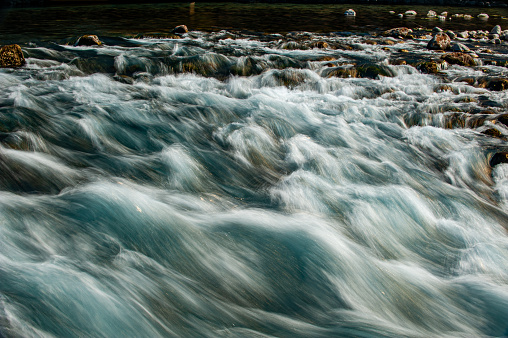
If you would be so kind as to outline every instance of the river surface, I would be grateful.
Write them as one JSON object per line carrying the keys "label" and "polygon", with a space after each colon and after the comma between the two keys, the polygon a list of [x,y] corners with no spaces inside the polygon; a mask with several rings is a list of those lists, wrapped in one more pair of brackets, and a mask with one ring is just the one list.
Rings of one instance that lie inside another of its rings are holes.
{"label": "river surface", "polygon": [[[0,69],[0,337],[502,337],[508,333],[508,163],[490,167],[489,160],[496,151],[506,150],[507,126],[490,119],[508,112],[508,93],[469,85],[462,77],[508,76],[507,67],[485,65],[472,68],[449,65],[440,76],[424,74],[409,65],[394,65],[389,61],[401,55],[433,54],[425,49],[427,39],[405,40],[391,47],[366,41],[363,32],[399,26],[400,20],[387,12],[392,9],[399,13],[411,7],[355,7],[359,16],[346,22],[341,13],[350,6],[213,4],[205,16],[199,3],[191,16],[188,4],[103,6],[11,10],[3,13],[2,40],[20,42],[28,64],[19,69]],[[385,75],[359,78],[334,76],[333,70],[360,64],[382,66]],[[490,19],[440,23],[454,29],[491,29],[495,22],[505,23],[497,9],[484,9],[492,15]],[[491,45],[484,41],[463,41],[473,48],[491,48],[480,57],[507,61],[506,45]],[[104,43],[101,47],[73,46],[81,33],[97,33]],[[179,39],[157,36],[184,22],[193,31]],[[278,17],[297,11],[308,19],[280,21],[263,16],[269,11]],[[420,16],[403,25],[438,25]],[[481,133],[490,127],[505,136],[495,138]],[[458,8],[456,12],[475,14],[479,9]],[[318,41],[327,41],[328,48],[315,48]],[[364,18],[363,10],[382,14]],[[467,122],[479,116],[484,124]]]}

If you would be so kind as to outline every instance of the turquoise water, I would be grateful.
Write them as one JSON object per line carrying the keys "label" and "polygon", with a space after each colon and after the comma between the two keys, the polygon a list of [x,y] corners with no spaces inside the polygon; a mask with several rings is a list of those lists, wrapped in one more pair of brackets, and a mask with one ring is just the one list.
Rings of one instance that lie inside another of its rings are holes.
{"label": "turquoise water", "polygon": [[[508,128],[494,120],[508,109],[508,92],[470,86],[462,77],[508,76],[507,68],[493,65],[470,68],[449,65],[440,76],[422,74],[412,66],[391,64],[403,48],[409,54],[428,54],[425,39],[406,41],[391,47],[366,43],[362,34],[294,33],[286,35],[257,32],[270,24],[258,18],[257,25],[230,22],[230,26],[250,32],[223,31],[204,22],[196,4],[193,31],[182,39],[125,37],[131,33],[164,31],[157,22],[165,21],[168,29],[186,20],[171,18],[162,11],[174,5],[154,6],[152,22],[130,19],[122,10],[137,12],[142,6],[118,7],[123,21],[61,17],[60,30],[42,23],[53,21],[60,8],[47,8],[45,19],[27,20],[40,10],[19,9],[21,30],[12,29],[10,13],[3,22],[3,39],[21,39],[27,65],[19,69],[0,69],[0,336],[10,337],[504,337],[508,330],[508,165],[488,166],[493,153],[506,149],[505,141],[481,133],[492,127],[506,137]],[[329,75],[335,70],[357,64],[377,65],[388,75],[371,78],[342,78]],[[102,47],[76,47],[69,43],[84,30],[101,33]],[[492,54],[478,52],[482,58],[508,59],[504,46],[465,42],[491,48]],[[115,7],[103,6],[65,9],[83,14]],[[329,49],[310,48],[312,41],[327,41]],[[476,126],[471,121],[480,117],[487,121]],[[492,25],[475,20],[467,25]],[[239,12],[247,5],[230,5]],[[340,20],[334,30],[345,29]]]}

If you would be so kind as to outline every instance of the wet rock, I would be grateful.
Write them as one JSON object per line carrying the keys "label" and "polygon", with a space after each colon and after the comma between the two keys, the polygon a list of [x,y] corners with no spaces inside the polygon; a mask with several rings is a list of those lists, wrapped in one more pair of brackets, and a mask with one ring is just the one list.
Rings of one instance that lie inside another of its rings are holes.
{"label": "wet rock", "polygon": [[329,47],[328,43],[324,41],[316,41],[312,43],[311,44],[311,48],[314,48],[325,49]]}
{"label": "wet rock", "polygon": [[405,37],[409,34],[413,32],[413,30],[409,28],[405,27],[397,27],[399,28],[394,28],[386,31],[382,34],[386,36],[397,37]]}
{"label": "wet rock", "polygon": [[347,78],[354,78],[358,77],[358,74],[355,67],[354,67],[348,66],[350,67],[339,67],[327,70],[327,71],[323,73],[323,76],[330,78],[330,77]]}
{"label": "wet rock", "polygon": [[344,14],[344,15],[349,16],[356,16],[356,12],[352,9],[349,9],[345,11]]}
{"label": "wet rock", "polygon": [[446,69],[447,65],[448,64],[444,61],[437,61],[431,60],[433,61],[423,61],[417,64],[416,67],[420,72],[428,74],[434,74],[438,73],[442,70]]}
{"label": "wet rock", "polygon": [[406,16],[416,16],[417,14],[417,12],[413,10],[408,10],[403,14]]}
{"label": "wet rock", "polygon": [[429,10],[427,14],[427,17],[431,18],[435,18],[437,15],[437,13],[435,11],[431,10]]}
{"label": "wet rock", "polygon": [[459,37],[465,39],[469,38],[469,32],[467,31],[463,31],[461,32],[460,32],[456,35]]}
{"label": "wet rock", "polygon": [[25,60],[20,46],[16,44],[11,45],[7,45],[0,48],[0,67],[3,68],[21,67],[25,64]]}
{"label": "wet rock", "polygon": [[494,26],[490,32],[490,34],[496,34],[500,35],[502,31],[501,27],[499,26],[501,25],[498,25]]}
{"label": "wet rock", "polygon": [[495,120],[495,122],[503,124],[503,125],[508,127],[508,114],[502,114],[498,116],[497,116]]}
{"label": "wet rock", "polygon": [[469,54],[457,52],[452,52],[454,53],[447,53],[441,57],[443,59],[450,64],[452,64],[464,66],[468,67],[475,66],[475,62],[473,58]]}
{"label": "wet rock", "polygon": [[481,132],[484,134],[488,136],[498,138],[502,137],[502,133],[498,130],[493,128],[490,128],[483,131]]}
{"label": "wet rock", "polygon": [[392,77],[394,76],[388,67],[387,67],[380,65],[364,64],[366,65],[361,65],[356,67],[357,75],[358,77],[376,79],[381,76],[388,77]]}
{"label": "wet rock", "polygon": [[476,16],[480,19],[485,20],[489,18],[489,15],[485,13],[481,13]]}
{"label": "wet rock", "polygon": [[461,43],[456,43],[452,45],[450,49],[454,52],[468,52],[471,50],[467,46]]}
{"label": "wet rock", "polygon": [[493,91],[500,91],[507,90],[508,88],[508,79],[504,78],[483,78],[478,80],[478,87],[482,88],[486,88]]}
{"label": "wet rock", "polygon": [[445,32],[450,38],[450,39],[454,40],[452,39],[456,39],[457,36],[455,32],[449,30]]}
{"label": "wet rock", "polygon": [[446,50],[449,48],[451,41],[450,37],[446,34],[442,32],[439,32],[433,37],[431,41],[428,42],[427,48],[431,50]]}
{"label": "wet rock", "polygon": [[173,30],[173,33],[178,34],[183,34],[188,33],[188,29],[186,25],[178,25],[180,26],[176,26]]}
{"label": "wet rock", "polygon": [[435,27],[431,30],[436,33],[443,32],[443,30],[439,27]]}
{"label": "wet rock", "polygon": [[96,45],[98,46],[102,45],[102,43],[97,36],[98,35],[84,35],[80,37],[76,43],[76,46],[92,46]]}
{"label": "wet rock", "polygon": [[490,160],[489,163],[491,167],[494,167],[499,164],[504,163],[508,163],[508,152],[499,152],[495,154],[494,154]]}

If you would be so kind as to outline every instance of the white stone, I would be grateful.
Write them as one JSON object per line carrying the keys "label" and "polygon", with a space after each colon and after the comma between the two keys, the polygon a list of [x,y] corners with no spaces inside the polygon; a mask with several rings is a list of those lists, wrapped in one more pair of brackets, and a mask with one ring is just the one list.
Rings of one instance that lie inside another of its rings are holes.
{"label": "white stone", "polygon": [[432,18],[437,16],[436,12],[432,10],[429,10],[427,14],[427,17],[432,17]]}
{"label": "white stone", "polygon": [[448,14],[449,13],[445,11],[440,14],[440,15],[446,17]]}
{"label": "white stone", "polygon": [[406,16],[416,16],[417,14],[417,12],[413,10],[409,10],[404,13]]}
{"label": "white stone", "polygon": [[479,19],[487,19],[489,18],[488,14],[484,13],[482,13],[477,16]]}
{"label": "white stone", "polygon": [[490,32],[492,34],[496,34],[500,35],[502,31],[500,25],[495,25],[497,26],[494,26]]}

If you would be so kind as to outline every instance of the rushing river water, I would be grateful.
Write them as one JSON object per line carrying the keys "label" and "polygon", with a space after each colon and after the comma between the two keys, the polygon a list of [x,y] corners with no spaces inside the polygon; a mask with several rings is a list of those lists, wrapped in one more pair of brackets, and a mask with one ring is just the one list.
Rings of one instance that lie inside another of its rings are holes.
{"label": "rushing river water", "polygon": [[[22,69],[0,69],[0,336],[11,337],[453,337],[500,337],[508,333],[508,163],[489,168],[489,160],[496,151],[508,149],[505,141],[481,133],[491,127],[508,136],[508,128],[488,118],[508,112],[508,93],[471,86],[460,77],[507,76],[507,68],[494,65],[474,68],[450,66],[439,76],[423,74],[413,66],[389,64],[396,55],[425,54],[426,39],[405,40],[389,48],[366,41],[361,34],[300,33],[280,34],[216,31],[201,21],[182,39],[124,37],[146,23],[132,19],[132,27],[115,28],[115,23],[89,26],[78,17],[64,29],[50,33],[34,24],[10,26],[11,12],[4,15],[3,41],[21,40],[27,63]],[[382,67],[386,76],[340,78],[332,74],[337,68],[366,63]],[[105,42],[101,47],[74,46],[71,41],[88,26]],[[253,16],[253,31],[294,30],[295,24],[282,29]],[[490,57],[507,61],[506,46],[473,42],[492,49]],[[156,10],[151,14],[173,25],[184,23]],[[467,25],[490,30],[497,17],[486,23],[475,19]],[[61,8],[37,9],[49,20]],[[104,7],[74,7],[74,13],[92,12]],[[327,41],[328,48],[312,48],[312,41]],[[484,116],[485,124],[470,125],[475,117]],[[31,9],[14,10],[25,20]],[[165,31],[156,25],[142,31]],[[451,123],[458,116],[467,123]]]}

